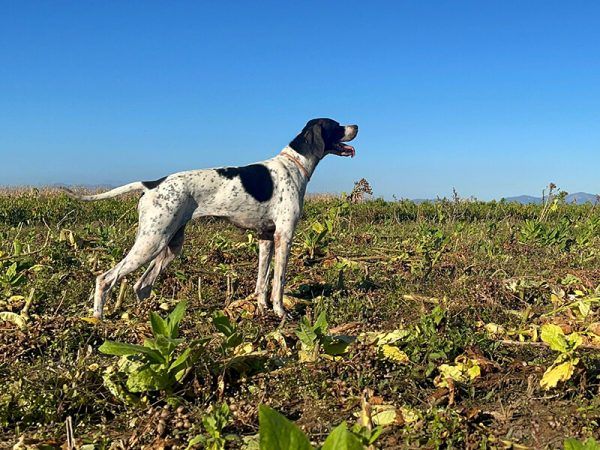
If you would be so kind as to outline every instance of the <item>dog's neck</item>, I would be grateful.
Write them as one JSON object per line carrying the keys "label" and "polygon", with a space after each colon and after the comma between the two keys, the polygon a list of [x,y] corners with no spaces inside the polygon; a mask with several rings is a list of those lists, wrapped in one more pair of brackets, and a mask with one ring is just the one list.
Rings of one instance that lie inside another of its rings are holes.
{"label": "dog's neck", "polygon": [[279,153],[284,157],[293,162],[303,176],[309,181],[319,161],[318,158],[311,156],[307,157],[301,154],[288,145]]}

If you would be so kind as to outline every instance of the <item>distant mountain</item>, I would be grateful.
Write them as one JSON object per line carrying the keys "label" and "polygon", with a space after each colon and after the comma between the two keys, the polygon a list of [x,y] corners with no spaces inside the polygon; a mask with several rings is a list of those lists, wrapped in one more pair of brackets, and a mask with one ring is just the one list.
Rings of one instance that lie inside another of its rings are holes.
{"label": "distant mountain", "polygon": [[[581,192],[570,194],[565,197],[565,202],[568,204],[580,204],[590,203],[594,204],[599,203],[599,199],[598,195]],[[542,204],[542,198],[526,195],[520,195],[522,196],[510,197],[505,198],[505,201],[509,202],[525,204]]]}
{"label": "distant mountain", "polygon": [[520,196],[510,197],[504,198],[505,201],[510,203],[531,204],[540,204],[542,203],[542,199],[543,198],[526,195],[522,195]]}
{"label": "distant mountain", "polygon": [[590,203],[595,204],[599,202],[599,197],[597,195],[581,192],[570,194],[566,196],[565,201],[568,203],[574,203],[579,204]]}

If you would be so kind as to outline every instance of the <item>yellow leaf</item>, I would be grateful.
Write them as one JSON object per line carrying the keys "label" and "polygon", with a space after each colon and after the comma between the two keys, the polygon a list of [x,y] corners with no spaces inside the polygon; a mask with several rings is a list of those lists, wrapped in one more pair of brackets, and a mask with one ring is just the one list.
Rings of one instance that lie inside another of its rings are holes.
{"label": "yellow leaf", "polygon": [[397,415],[396,408],[392,405],[372,405],[372,409],[371,418],[374,425],[386,426],[395,423]]}
{"label": "yellow leaf", "polygon": [[239,345],[235,348],[233,352],[235,356],[245,355],[250,353],[253,351],[253,347],[252,343],[244,343]]}
{"label": "yellow leaf", "polygon": [[[440,374],[434,381],[434,385],[438,387],[448,387],[448,379],[454,380],[455,382],[464,383],[471,381],[481,376],[481,368],[475,359],[464,359],[465,362],[458,362],[454,365],[444,364],[440,365],[438,369]],[[459,360],[461,356],[456,359]]]}
{"label": "yellow leaf", "polygon": [[557,365],[553,365],[548,368],[542,377],[540,384],[543,389],[548,390],[557,386],[558,382],[562,381],[566,381],[572,377],[574,371],[574,367],[578,364],[579,360],[577,357],[576,359],[570,360]]}
{"label": "yellow leaf", "polygon": [[500,325],[493,323],[489,323],[484,325],[485,330],[489,333],[493,335],[500,335],[505,333],[505,328]]}
{"label": "yellow leaf", "polygon": [[314,352],[308,352],[303,350],[299,350],[298,353],[298,357],[300,362],[313,362],[317,360],[316,356]]}
{"label": "yellow leaf", "polygon": [[582,317],[584,317],[584,318],[588,316],[591,310],[591,306],[589,302],[586,302],[582,300],[577,301],[577,306]]}
{"label": "yellow leaf", "polygon": [[480,376],[481,376],[481,369],[479,365],[475,364],[468,368],[466,372],[468,377],[471,381]]}
{"label": "yellow leaf", "polygon": [[401,413],[405,423],[408,424],[416,422],[419,418],[418,412],[415,410],[407,406],[404,406],[399,409]]}
{"label": "yellow leaf", "polygon": [[434,381],[434,385],[438,387],[448,387],[448,379],[460,382],[465,382],[466,378],[463,373],[463,364],[459,363],[458,365],[454,365],[444,364],[440,365],[438,369],[440,374]]}
{"label": "yellow leaf", "polygon": [[311,302],[305,300],[290,296],[286,295],[284,295],[282,300],[285,308],[287,309],[291,309],[295,308],[298,304],[309,305],[310,303]]}
{"label": "yellow leaf", "polygon": [[98,324],[102,322],[101,319],[94,317],[83,317],[79,319],[90,324],[94,325]]}
{"label": "yellow leaf", "polygon": [[3,311],[5,312],[0,312],[0,320],[6,321],[12,323],[21,329],[27,328],[26,327],[26,320],[22,315],[11,312],[9,312]]}
{"label": "yellow leaf", "polygon": [[385,344],[381,348],[382,353],[385,358],[399,363],[406,363],[410,362],[408,355],[397,347],[390,345]]}
{"label": "yellow leaf", "polygon": [[391,344],[399,341],[411,333],[406,330],[402,329],[398,329],[390,332],[377,333],[376,337],[376,341],[377,345]]}

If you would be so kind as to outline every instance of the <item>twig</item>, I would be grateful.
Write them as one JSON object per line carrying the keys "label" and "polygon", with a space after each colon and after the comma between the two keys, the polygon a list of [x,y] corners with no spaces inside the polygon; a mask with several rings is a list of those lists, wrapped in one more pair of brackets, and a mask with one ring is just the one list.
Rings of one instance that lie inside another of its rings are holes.
{"label": "twig", "polygon": [[67,213],[56,225],[57,232],[58,231],[60,231],[60,227],[62,224],[68,217],[70,215],[76,211],[77,210],[73,209]]}
{"label": "twig", "polygon": [[122,305],[126,290],[127,285],[127,281],[128,280],[124,279],[121,283],[119,293],[113,309],[113,314],[116,314],[121,307]]}
{"label": "twig", "polygon": [[65,423],[66,427],[66,437],[67,441],[66,444],[68,449],[70,450],[74,450],[75,448],[75,443],[73,427],[72,422],[72,417],[68,416],[66,419]]}
{"label": "twig", "polygon": [[200,275],[198,278],[197,289],[198,295],[198,299],[201,304],[202,300],[202,278]]}

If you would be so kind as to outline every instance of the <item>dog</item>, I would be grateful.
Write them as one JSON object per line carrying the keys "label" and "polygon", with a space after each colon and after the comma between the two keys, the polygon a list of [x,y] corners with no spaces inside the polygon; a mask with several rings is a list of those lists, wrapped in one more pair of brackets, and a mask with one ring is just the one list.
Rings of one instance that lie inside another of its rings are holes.
{"label": "dog", "polygon": [[127,256],[112,268],[97,277],[94,296],[93,316],[99,319],[103,318],[103,308],[108,293],[122,278],[148,263],[148,267],[133,287],[139,299],[147,298],[156,279],[165,268],[182,250],[185,226],[191,219],[208,216],[226,218],[238,227],[256,230],[259,240],[259,256],[258,273],[255,291],[260,313],[267,311],[268,282],[271,260],[275,258],[271,297],[273,312],[284,319],[283,293],[286,271],[293,235],[302,212],[307,184],[318,163],[328,154],[354,157],[356,149],[346,143],[357,137],[358,125],[341,125],[332,119],[320,118],[309,121],[303,129],[281,152],[271,159],[241,167],[227,167],[179,172],[153,181],[138,181],[95,195],[79,195],[65,189],[68,195],[84,201],[102,200],[135,191],[143,191],[138,204],[139,223],[135,241]]}

